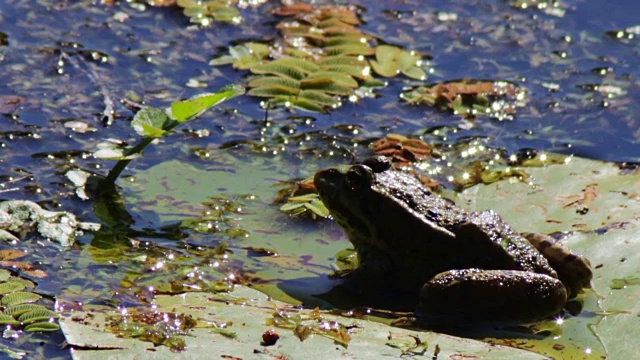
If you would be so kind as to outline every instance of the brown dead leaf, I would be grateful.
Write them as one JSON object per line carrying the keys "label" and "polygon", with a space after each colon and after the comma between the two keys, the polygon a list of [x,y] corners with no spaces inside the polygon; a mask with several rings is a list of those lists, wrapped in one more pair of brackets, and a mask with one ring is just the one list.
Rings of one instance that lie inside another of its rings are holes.
{"label": "brown dead leaf", "polygon": [[490,81],[486,81],[470,82],[466,80],[463,80],[459,82],[447,82],[438,84],[431,88],[431,92],[434,97],[443,99],[452,104],[456,97],[460,95],[505,95],[514,96],[516,93],[516,89],[514,85],[509,83],[505,86],[497,90],[495,83]]}
{"label": "brown dead leaf", "polygon": [[39,278],[44,278],[48,276],[48,274],[44,271],[40,269],[35,269],[31,270],[25,270],[23,273],[32,277]]}
{"label": "brown dead leaf", "polygon": [[25,253],[19,250],[15,249],[7,249],[5,250],[1,250],[0,253],[0,260],[9,260],[18,258],[22,257],[26,255]]}
{"label": "brown dead leaf", "polygon": [[411,163],[423,160],[430,155],[434,146],[418,139],[410,139],[400,135],[394,134],[388,134],[387,137],[378,140],[371,144],[372,149],[376,155],[382,155],[390,158],[396,168],[401,168],[410,164]]}
{"label": "brown dead leaf", "polygon": [[25,98],[20,97],[20,96],[8,95],[0,95],[0,113],[10,113],[14,111],[17,107],[24,99]]}
{"label": "brown dead leaf", "polygon": [[313,11],[313,6],[305,3],[300,2],[296,2],[291,5],[279,7],[273,11],[273,15],[286,16],[292,16],[300,14],[304,14],[309,13]]}
{"label": "brown dead leaf", "polygon": [[48,275],[42,270],[34,268],[33,265],[24,262],[3,260],[4,261],[0,261],[0,265],[7,267],[17,268],[23,271],[27,275],[39,278],[47,277]]}

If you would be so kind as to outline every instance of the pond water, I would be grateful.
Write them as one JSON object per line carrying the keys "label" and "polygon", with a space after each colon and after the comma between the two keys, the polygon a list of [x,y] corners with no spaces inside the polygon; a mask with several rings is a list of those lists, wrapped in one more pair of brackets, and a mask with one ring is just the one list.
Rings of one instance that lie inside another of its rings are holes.
{"label": "pond water", "polygon": [[[640,37],[638,1],[575,0],[562,2],[554,11],[514,8],[509,1],[490,0],[420,1],[352,1],[361,7],[362,32],[377,37],[379,43],[392,44],[424,54],[429,83],[460,79],[503,80],[518,84],[528,92],[525,106],[518,108],[513,120],[500,121],[486,116],[471,120],[427,106],[408,106],[397,97],[404,89],[422,82],[399,76],[386,79],[388,86],[376,90],[377,96],[344,103],[326,114],[278,107],[265,111],[257,97],[243,96],[230,100],[153,145],[127,168],[119,190],[133,221],[107,224],[91,200],[78,199],[74,185],[63,175],[69,170],[78,169],[105,174],[114,163],[91,156],[101,141],[114,138],[134,144],[137,138],[129,123],[134,113],[119,102],[124,98],[163,108],[175,101],[233,83],[245,84],[248,71],[236,71],[230,66],[210,66],[210,59],[228,53],[228,47],[251,40],[266,42],[279,38],[275,25],[281,19],[271,11],[280,5],[274,1],[241,10],[244,21],[239,25],[217,23],[205,28],[192,25],[179,7],[155,7],[121,0],[106,6],[97,1],[7,0],[0,3],[0,119],[0,162],[1,198],[33,200],[49,209],[71,211],[85,221],[101,222],[105,227],[97,234],[84,234],[70,250],[32,236],[17,245],[0,244],[0,249],[17,248],[29,254],[22,259],[47,272],[46,279],[36,279],[38,292],[70,305],[84,303],[132,306],[141,301],[133,289],[153,279],[143,277],[149,264],[140,257],[161,259],[174,252],[185,255],[176,268],[198,266],[198,251],[227,242],[233,253],[226,270],[246,273],[246,282],[278,284],[280,297],[313,302],[312,296],[333,284],[327,278],[336,252],[350,245],[338,227],[329,220],[318,222],[290,217],[272,204],[277,182],[310,177],[318,168],[352,162],[370,154],[367,144],[390,133],[418,137],[446,146],[473,139],[506,155],[529,149],[616,162],[640,163],[640,91]],[[0,340],[4,345],[42,355],[69,357],[69,352],[59,348],[61,333],[32,335]],[[200,216],[200,204],[212,196],[223,197],[212,202],[228,206],[215,221],[221,230],[203,234],[175,226],[176,222]],[[255,256],[238,255],[250,247],[274,248],[291,256],[280,263]],[[170,282],[169,273],[157,276]]]}

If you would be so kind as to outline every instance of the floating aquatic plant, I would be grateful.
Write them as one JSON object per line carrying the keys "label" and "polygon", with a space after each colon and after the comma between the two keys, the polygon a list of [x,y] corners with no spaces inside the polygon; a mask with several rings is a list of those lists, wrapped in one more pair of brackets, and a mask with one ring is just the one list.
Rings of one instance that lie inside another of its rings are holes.
{"label": "floating aquatic plant", "polygon": [[272,318],[266,320],[266,325],[273,326],[285,329],[291,329],[296,336],[302,341],[306,340],[310,335],[315,334],[331,339],[338,344],[346,348],[351,340],[351,336],[349,333],[350,327],[343,324],[337,321],[328,321],[323,318],[321,313],[318,308],[311,310],[290,311],[282,310],[277,310],[272,314]]}
{"label": "floating aquatic plant", "polygon": [[126,338],[135,338],[144,341],[152,342],[156,346],[163,345],[167,346],[174,352],[185,350],[186,344],[184,338],[188,331],[197,325],[199,322],[189,315],[166,312],[151,312],[133,309],[128,314],[115,316],[110,317],[107,329],[119,337]]}
{"label": "floating aquatic plant", "polygon": [[43,297],[27,289],[35,289],[35,284],[28,280],[14,276],[8,270],[0,269],[0,302],[2,306],[2,310],[0,313],[0,325],[10,325],[15,328],[21,328],[25,331],[31,332],[42,331],[56,331],[60,328],[56,321],[59,316],[55,311],[48,309],[45,305],[35,303],[42,299]]}
{"label": "floating aquatic plant", "polygon": [[424,104],[435,106],[444,111],[449,111],[467,118],[487,116],[502,120],[512,120],[517,107],[523,106],[526,98],[526,91],[516,84],[505,81],[490,81],[465,79],[438,83],[426,86],[420,86],[401,94],[400,97],[410,105]]}
{"label": "floating aquatic plant", "polygon": [[191,22],[204,26],[208,26],[215,22],[222,22],[235,24],[239,24],[242,19],[238,10],[234,5],[238,2],[237,1],[223,0],[177,0],[176,3],[178,6],[183,8],[183,12],[185,16],[189,17]]}
{"label": "floating aquatic plant", "polygon": [[375,38],[362,32],[357,26],[361,23],[358,17],[358,8],[348,5],[314,5],[295,3],[275,9],[274,13],[285,17],[276,27],[282,37],[269,46],[261,43],[250,42],[230,47],[228,55],[223,55],[212,60],[211,65],[232,64],[235,69],[248,69],[253,75],[248,78],[249,95],[267,98],[265,106],[280,105],[318,112],[323,112],[339,107],[345,98],[353,101],[370,93],[372,88],[384,86],[384,82],[374,78],[371,69],[382,77],[392,77],[401,74],[414,79],[426,79],[426,72],[421,68],[422,60],[420,55],[395,46],[387,45],[374,46]]}

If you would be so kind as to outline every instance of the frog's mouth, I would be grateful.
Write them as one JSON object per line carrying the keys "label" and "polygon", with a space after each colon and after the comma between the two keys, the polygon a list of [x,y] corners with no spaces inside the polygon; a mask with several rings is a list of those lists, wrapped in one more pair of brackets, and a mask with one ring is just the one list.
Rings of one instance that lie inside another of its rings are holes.
{"label": "frog's mouth", "polygon": [[314,185],[321,199],[332,215],[338,218],[349,218],[355,215],[352,208],[353,196],[353,192],[350,188],[345,175],[336,169],[332,169],[323,170],[317,173],[314,177]]}

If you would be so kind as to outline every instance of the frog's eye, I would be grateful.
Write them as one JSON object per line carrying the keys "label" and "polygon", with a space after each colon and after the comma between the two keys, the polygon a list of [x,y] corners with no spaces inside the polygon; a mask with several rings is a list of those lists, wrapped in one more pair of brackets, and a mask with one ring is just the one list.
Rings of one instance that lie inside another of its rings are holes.
{"label": "frog's eye", "polygon": [[353,166],[348,170],[346,174],[347,180],[352,190],[359,190],[363,188],[367,188],[371,186],[374,178],[374,174],[371,168],[367,166],[358,164]]}
{"label": "frog's eye", "polygon": [[383,156],[376,156],[365,159],[362,164],[367,166],[372,169],[376,173],[380,173],[385,171],[391,168],[391,162],[387,157]]}

